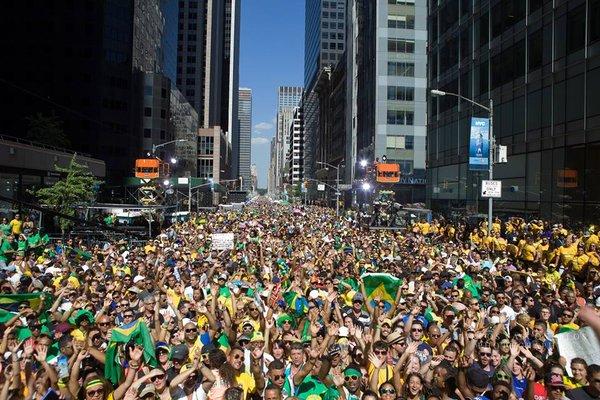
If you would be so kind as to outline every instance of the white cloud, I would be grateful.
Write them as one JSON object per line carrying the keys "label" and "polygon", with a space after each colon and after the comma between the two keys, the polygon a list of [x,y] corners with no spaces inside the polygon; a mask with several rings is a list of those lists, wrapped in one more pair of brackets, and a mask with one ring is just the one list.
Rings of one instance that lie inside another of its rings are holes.
{"label": "white cloud", "polygon": [[254,145],[263,145],[271,143],[269,142],[271,141],[267,138],[263,137],[254,137],[251,139],[251,143]]}
{"label": "white cloud", "polygon": [[267,131],[273,128],[275,126],[271,123],[267,122],[260,122],[254,126],[254,129],[258,131]]}

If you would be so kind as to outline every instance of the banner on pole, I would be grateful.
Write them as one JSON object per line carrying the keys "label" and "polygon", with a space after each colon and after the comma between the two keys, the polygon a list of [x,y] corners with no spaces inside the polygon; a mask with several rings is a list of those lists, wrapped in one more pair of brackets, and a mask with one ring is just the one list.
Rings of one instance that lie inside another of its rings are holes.
{"label": "banner on pole", "polygon": [[488,118],[477,118],[473,117],[471,120],[470,141],[469,154],[469,170],[487,170],[489,167],[489,148],[490,144],[489,139],[489,134],[490,124]]}

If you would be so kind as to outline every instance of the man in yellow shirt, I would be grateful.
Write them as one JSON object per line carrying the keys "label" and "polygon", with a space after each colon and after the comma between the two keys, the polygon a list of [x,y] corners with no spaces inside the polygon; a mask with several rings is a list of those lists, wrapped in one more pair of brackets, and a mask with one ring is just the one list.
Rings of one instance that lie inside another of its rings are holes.
{"label": "man in yellow shirt", "polygon": [[9,225],[11,229],[12,234],[16,237],[22,233],[22,222],[20,218],[20,214],[16,213],[14,217],[10,222]]}

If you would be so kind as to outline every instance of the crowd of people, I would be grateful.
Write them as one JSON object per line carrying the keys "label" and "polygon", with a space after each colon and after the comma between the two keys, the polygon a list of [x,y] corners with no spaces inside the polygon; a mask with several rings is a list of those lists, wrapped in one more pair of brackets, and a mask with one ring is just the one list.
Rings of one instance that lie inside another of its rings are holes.
{"label": "crowd of people", "polygon": [[[580,231],[538,220],[496,220],[488,233],[486,222],[476,225],[442,219],[417,222],[403,230],[369,230],[347,215],[338,218],[331,209],[257,202],[241,210],[200,214],[164,229],[155,239],[136,245],[123,241],[90,244],[75,237],[48,242],[18,217],[1,223],[0,266],[0,399],[84,399],[88,400],[189,399],[413,400],[584,400],[600,398],[600,366],[594,362],[599,358],[600,308],[599,239],[592,225]],[[234,233],[233,243],[217,242],[214,234]],[[37,236],[33,243],[19,247],[18,243]]]}

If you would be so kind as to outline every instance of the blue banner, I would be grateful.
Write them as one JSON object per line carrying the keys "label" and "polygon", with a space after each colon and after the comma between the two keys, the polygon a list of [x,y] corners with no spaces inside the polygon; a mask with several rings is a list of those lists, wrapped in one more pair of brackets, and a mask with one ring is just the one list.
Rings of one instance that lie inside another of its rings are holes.
{"label": "blue banner", "polygon": [[473,117],[471,120],[470,141],[469,152],[469,170],[488,170],[489,166],[489,148],[490,144],[489,139],[489,118],[477,118]]}

